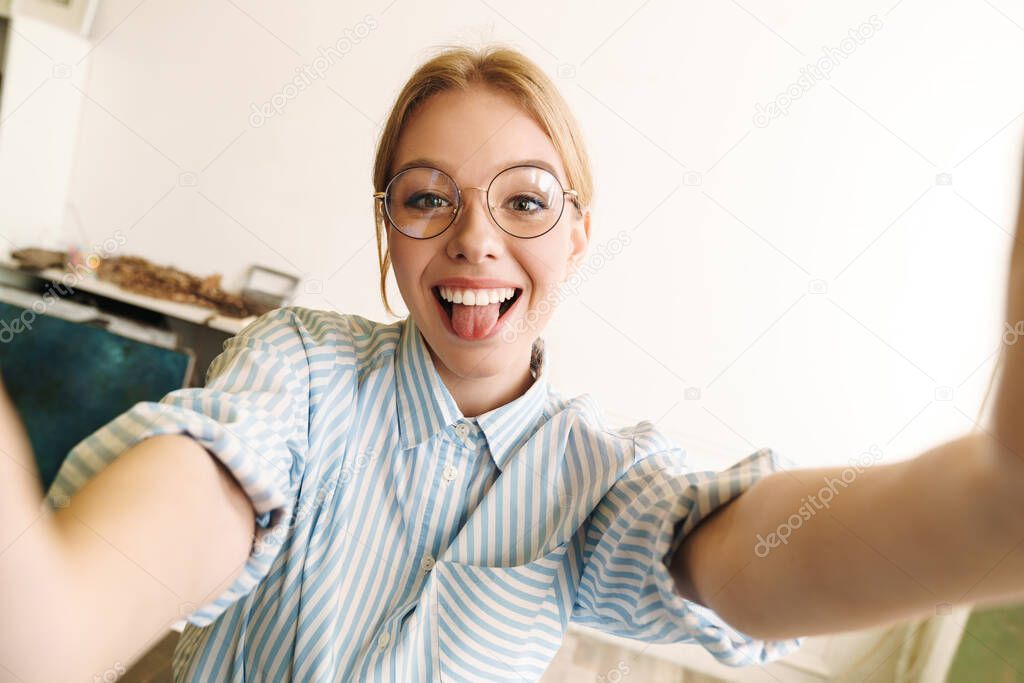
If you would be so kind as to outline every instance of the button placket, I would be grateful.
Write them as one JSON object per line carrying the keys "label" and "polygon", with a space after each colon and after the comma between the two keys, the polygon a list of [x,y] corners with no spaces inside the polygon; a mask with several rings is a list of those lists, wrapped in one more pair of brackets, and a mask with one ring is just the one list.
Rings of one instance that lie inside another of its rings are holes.
{"label": "button placket", "polygon": [[465,445],[471,445],[468,438],[469,432],[469,425],[464,422],[459,422],[455,427],[455,432]]}

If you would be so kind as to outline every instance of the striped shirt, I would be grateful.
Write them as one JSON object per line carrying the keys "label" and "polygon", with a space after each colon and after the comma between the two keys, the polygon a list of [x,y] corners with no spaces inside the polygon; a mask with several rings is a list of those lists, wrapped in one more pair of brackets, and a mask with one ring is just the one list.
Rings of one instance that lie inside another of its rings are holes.
{"label": "striped shirt", "polygon": [[770,662],[796,649],[804,639],[763,641],[739,633],[708,608],[680,597],[667,568],[673,552],[700,520],[780,465],[771,449],[758,450],[722,472],[692,472],[685,453],[647,420],[627,428],[609,428],[590,394],[564,400],[548,383],[543,337],[533,343],[531,388],[511,402],[476,417],[464,417],[437,372],[423,338],[411,317],[387,325],[356,316],[289,306],[265,314],[228,341],[208,370],[206,387],[175,390],[158,402],[140,402],[74,447],[47,495],[51,505],[71,494],[120,453],[142,439],[166,433],[187,433],[227,466],[253,504],[257,530],[246,565],[230,587],[201,605],[182,605],[188,621],[173,658],[176,681],[531,681],[539,678],[559,648],[570,621],[650,643],[697,642],[724,663],[736,666]]}

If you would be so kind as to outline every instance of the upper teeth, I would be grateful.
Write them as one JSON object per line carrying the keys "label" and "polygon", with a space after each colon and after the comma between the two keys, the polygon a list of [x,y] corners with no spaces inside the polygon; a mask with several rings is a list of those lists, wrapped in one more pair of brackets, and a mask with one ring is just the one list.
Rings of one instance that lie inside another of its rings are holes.
{"label": "upper teeth", "polygon": [[499,303],[511,298],[515,292],[515,288],[479,289],[469,289],[449,287],[440,287],[441,297],[446,301],[466,305],[485,305]]}

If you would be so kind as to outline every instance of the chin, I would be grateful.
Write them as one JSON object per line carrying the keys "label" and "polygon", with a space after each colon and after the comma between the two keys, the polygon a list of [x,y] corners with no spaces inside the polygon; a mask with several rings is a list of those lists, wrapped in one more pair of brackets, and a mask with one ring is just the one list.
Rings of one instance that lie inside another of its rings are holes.
{"label": "chin", "polygon": [[442,343],[437,345],[429,344],[434,352],[445,366],[454,374],[462,378],[471,379],[485,378],[501,374],[506,368],[514,351],[514,346],[504,344],[495,348],[468,348]]}

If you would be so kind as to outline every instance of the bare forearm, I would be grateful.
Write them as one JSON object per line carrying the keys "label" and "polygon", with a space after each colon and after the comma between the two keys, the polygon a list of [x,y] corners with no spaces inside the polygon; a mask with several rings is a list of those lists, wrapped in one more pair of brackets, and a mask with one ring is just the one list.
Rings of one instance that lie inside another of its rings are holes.
{"label": "bare forearm", "polygon": [[[861,469],[851,478],[852,467],[785,471],[765,478],[692,532],[671,567],[681,587],[742,631],[755,636],[780,638],[848,630],[930,614],[943,603],[986,602],[1024,599],[1024,515],[1011,482],[1021,480],[1021,461],[995,452],[987,436],[970,435],[943,445],[909,461]],[[822,504],[822,488],[834,489],[827,505]]]}
{"label": "bare forearm", "polygon": [[22,531],[40,520],[42,493],[37,468],[26,432],[2,381],[0,381],[0,548],[4,548],[13,542]]}
{"label": "bare forearm", "polygon": [[[169,625],[223,590],[238,573],[250,548],[254,519],[252,509],[235,482],[200,446],[186,436],[170,435],[143,440],[90,480],[65,508],[43,516],[0,555],[0,602],[5,608],[0,623],[0,663],[22,680],[89,680],[129,665],[145,646],[165,633]],[[54,642],[61,643],[61,657],[51,656]]]}
{"label": "bare forearm", "polygon": [[[1016,333],[1009,336],[1015,341],[1004,346],[1002,356],[1002,375],[993,405],[991,432],[997,435],[1001,446],[1024,458],[1024,367],[1024,340]],[[1005,328],[1015,332],[1024,328],[1024,171],[1020,178],[1020,207],[1018,211],[1016,232],[1011,247],[1008,283],[1005,310]]]}

